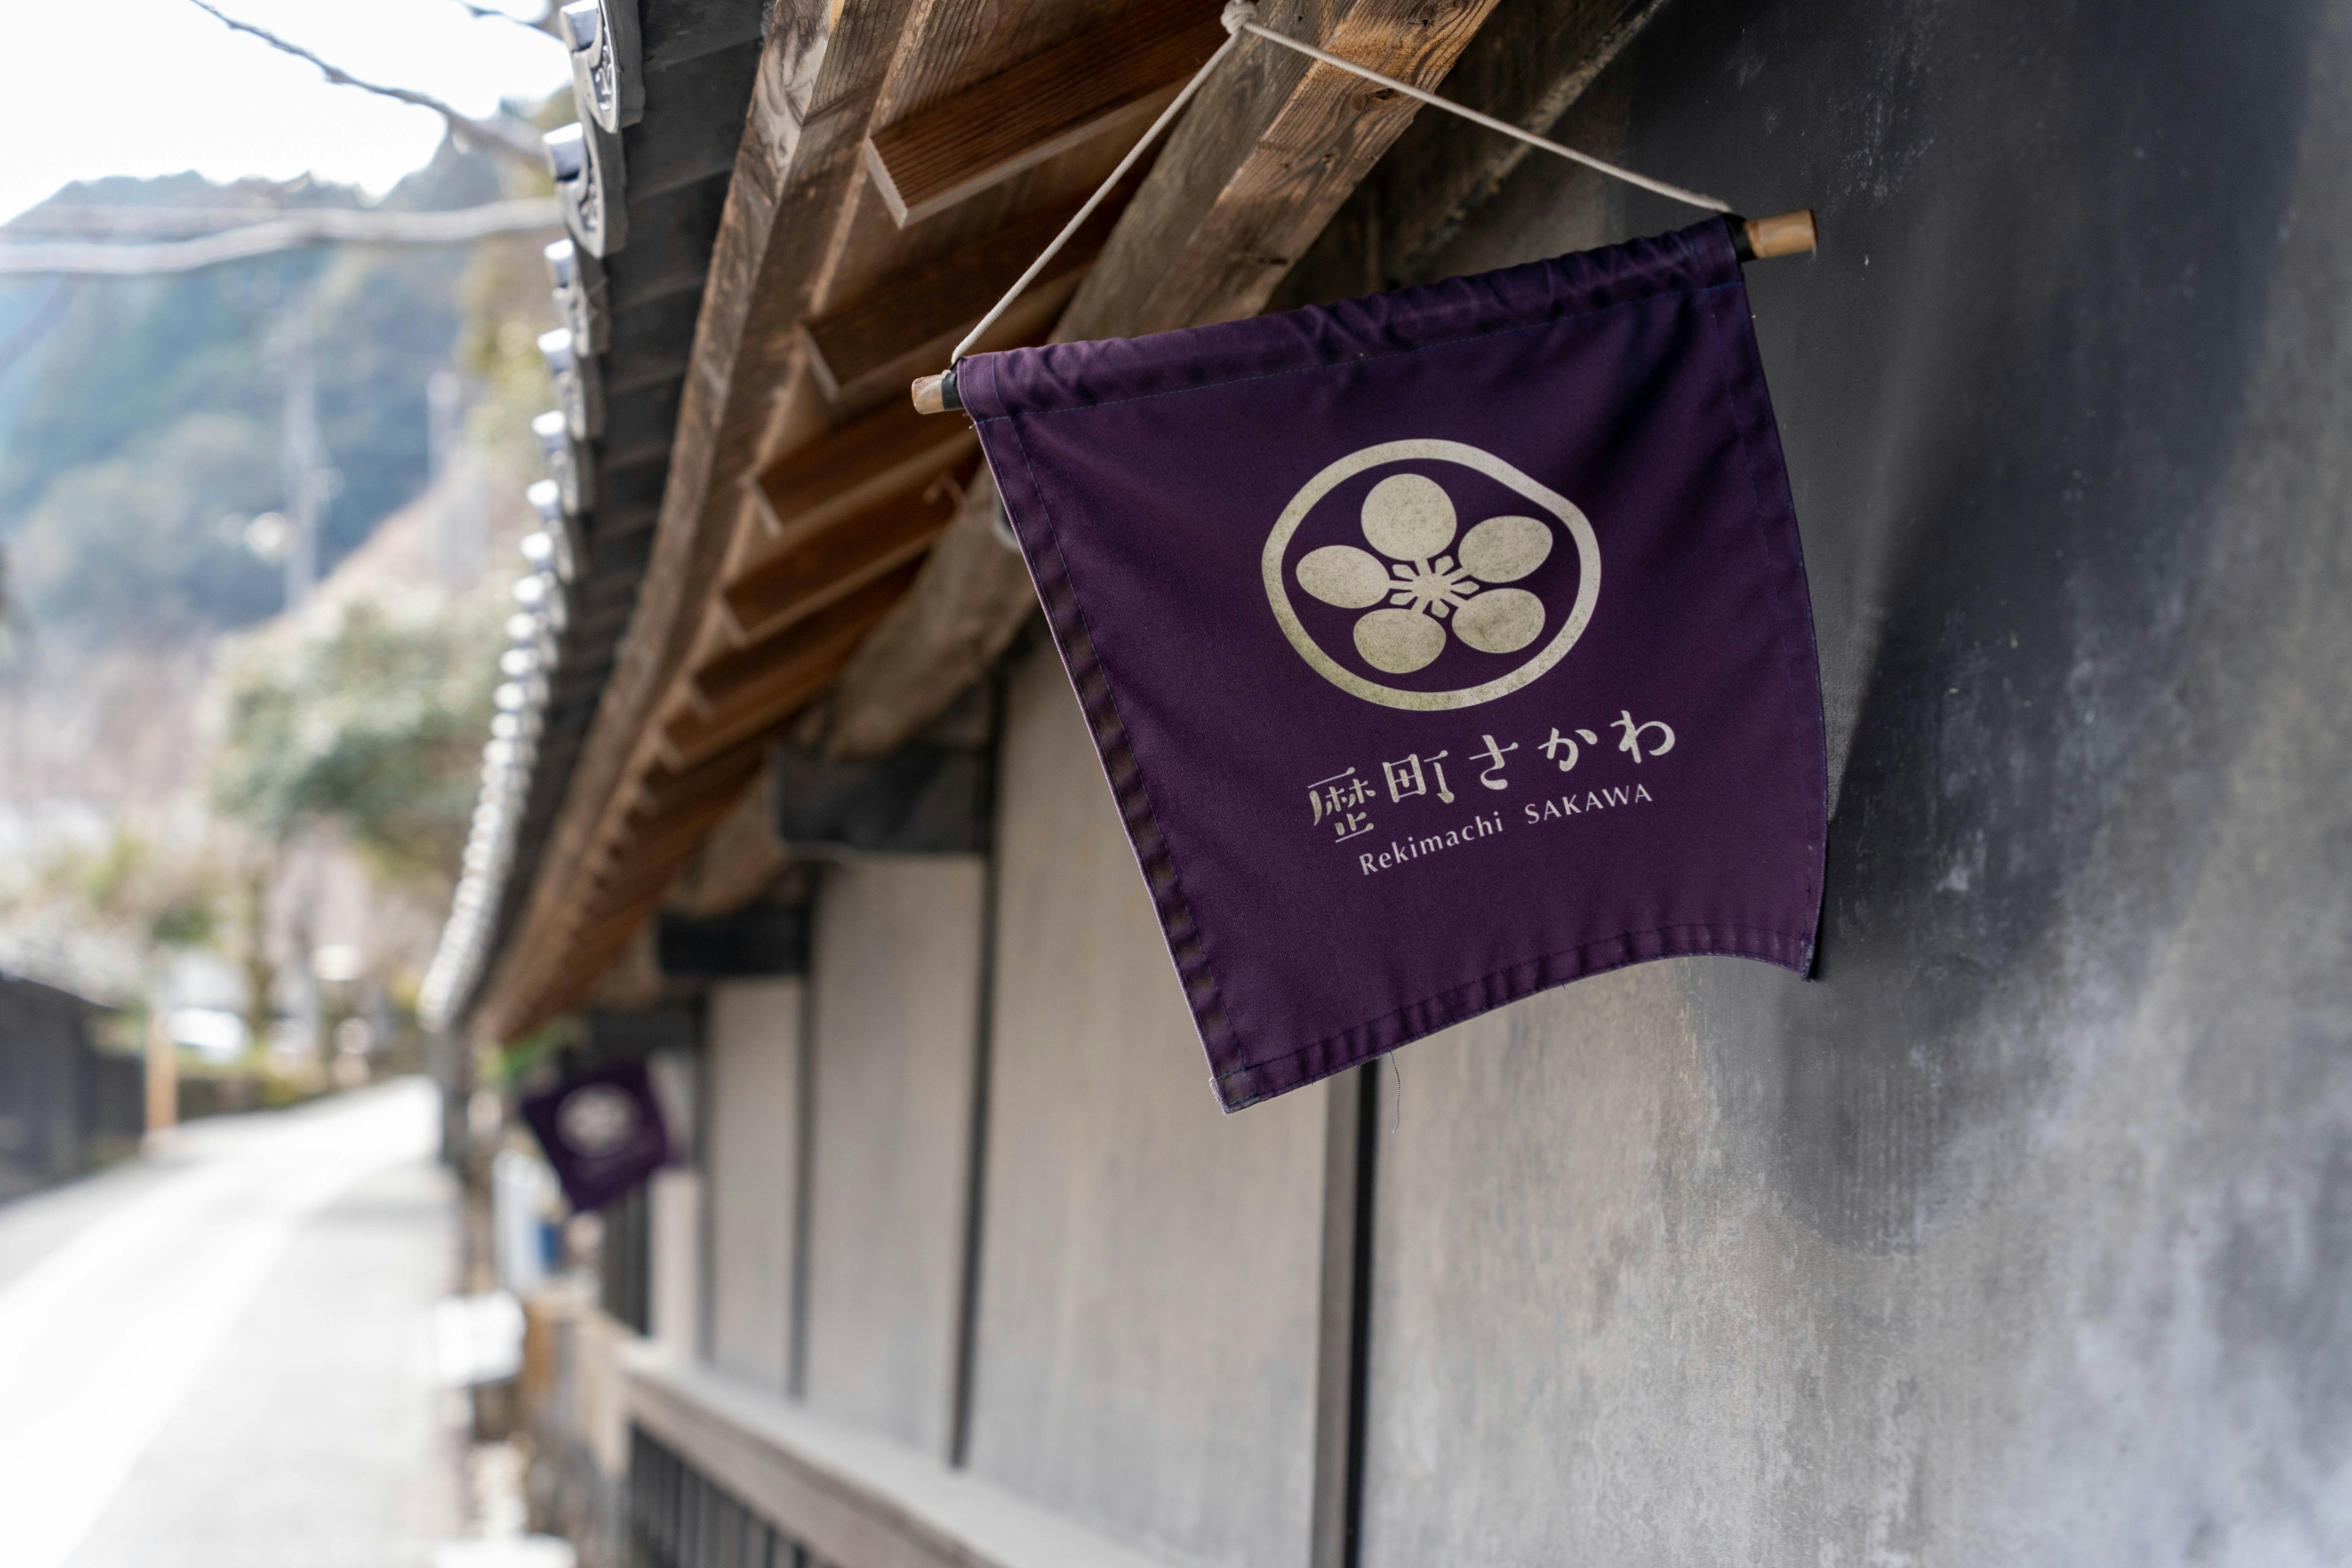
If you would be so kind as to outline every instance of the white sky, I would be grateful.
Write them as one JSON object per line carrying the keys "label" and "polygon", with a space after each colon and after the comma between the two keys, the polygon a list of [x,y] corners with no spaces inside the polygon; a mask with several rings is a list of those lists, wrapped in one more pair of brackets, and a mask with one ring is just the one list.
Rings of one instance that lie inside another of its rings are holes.
{"label": "white sky", "polygon": [[[193,169],[217,182],[250,175],[286,179],[306,172],[380,193],[429,157],[444,129],[435,113],[325,81],[315,68],[227,27],[184,0],[0,0],[8,47],[0,60],[0,222],[45,198],[68,181],[116,174],[152,176]],[[455,0],[215,0],[221,10],[301,44],[358,77],[431,93],[467,114],[487,115],[502,97],[536,100],[569,81],[568,59],[555,40],[496,19],[475,19]],[[487,0],[523,12],[531,0]]]}

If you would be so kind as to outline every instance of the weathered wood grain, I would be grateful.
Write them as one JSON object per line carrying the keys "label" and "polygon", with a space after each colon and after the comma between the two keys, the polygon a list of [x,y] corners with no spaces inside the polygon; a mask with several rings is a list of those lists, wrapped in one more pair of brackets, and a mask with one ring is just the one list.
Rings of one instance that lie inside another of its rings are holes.
{"label": "weathered wood grain", "polygon": [[992,481],[983,468],[967,490],[953,523],[934,547],[908,595],[864,641],[835,686],[823,745],[825,754],[838,762],[887,756],[924,729],[991,666],[1038,609],[1023,559],[998,534],[998,500]]}
{"label": "weathered wood grain", "polygon": [[633,618],[514,934],[498,955],[475,1015],[475,1028],[491,1039],[510,1039],[543,1017],[553,976],[564,971],[578,914],[577,878],[592,847],[614,829],[659,742],[648,722],[680,672],[746,501],[732,479],[749,470],[772,413],[772,395],[792,360],[817,235],[857,174],[856,150],[889,68],[902,42],[917,0],[867,0],[837,9],[827,0],[780,0],[772,16],[708,279],[651,560]]}
{"label": "weathered wood grain", "polygon": [[[1433,113],[1418,117],[1351,196],[1280,287],[1268,307],[1282,310],[1423,281],[1445,274],[1444,251],[1534,148],[1446,115]],[[1446,96],[1539,133],[1549,133],[1570,105],[1581,102],[1624,46],[1668,3],[1662,0],[1503,0],[1445,80]],[[1612,142],[1584,148],[1604,157],[1621,151]]]}
{"label": "weathered wood grain", "polygon": [[835,676],[856,647],[906,591],[916,570],[910,563],[833,604],[753,652],[759,656],[730,679],[726,693],[704,710],[684,704],[661,731],[660,743],[665,764],[681,770],[782,722]]}
{"label": "weathered wood grain", "polygon": [[[961,488],[944,474],[927,486],[887,499],[759,562],[727,587],[721,600],[734,639],[750,647],[926,551],[952,522]],[[698,701],[709,701],[718,689],[718,672],[730,659],[724,656],[698,668],[690,681]]]}
{"label": "weathered wood grain", "polygon": [[[1262,40],[1249,40],[1203,89],[1056,331],[1061,340],[1129,335],[1244,317],[1260,310],[1282,276],[1420,108],[1415,101]],[[1290,0],[1265,10],[1261,22],[1423,89],[1435,89],[1493,7],[1494,0],[1362,0],[1311,5]]]}
{"label": "weathered wood grain", "polygon": [[660,768],[648,773],[638,785],[638,799],[630,815],[656,820],[739,787],[761,761],[756,751],[722,754],[695,769],[677,772]]}
{"label": "weathered wood grain", "polygon": [[923,483],[971,456],[978,439],[969,426],[924,418],[898,399],[861,421],[790,452],[760,472],[756,486],[772,547],[764,555],[817,534],[837,521]]}
{"label": "weathered wood grain", "polygon": [[998,73],[875,130],[863,145],[865,167],[893,218],[902,227],[946,209],[1081,142],[1123,130],[1139,132],[1225,38],[1213,10],[1198,0],[1153,0],[1097,28],[1040,52]]}
{"label": "weathered wood grain", "polygon": [[[912,365],[939,368],[947,352],[1042,252],[1077,208],[1074,202],[1033,214],[952,253],[895,275],[884,283],[830,308],[802,324],[809,367],[826,396],[836,404],[906,379]],[[1006,345],[1027,342],[1048,328],[1105,244],[1124,204],[1115,198],[1095,213],[1025,290],[1012,317],[999,323]]]}

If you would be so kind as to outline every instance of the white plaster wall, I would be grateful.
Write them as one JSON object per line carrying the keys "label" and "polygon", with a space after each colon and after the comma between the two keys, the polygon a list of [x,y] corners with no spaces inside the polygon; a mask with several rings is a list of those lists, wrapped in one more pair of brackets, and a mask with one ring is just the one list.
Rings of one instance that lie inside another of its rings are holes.
{"label": "white plaster wall", "polygon": [[706,1020],[708,1061],[706,1168],[709,1207],[710,1265],[709,1357],[714,1363],[776,1393],[783,1390],[792,1335],[792,1274],[803,983],[796,977],[726,983],[711,988]]}
{"label": "white plaster wall", "polygon": [[1003,762],[999,950],[971,1464],[978,1472],[1180,1561],[1264,1568],[1303,1563],[1307,1551],[1325,1102],[1318,1088],[1228,1118],[1215,1106],[1204,1058],[1067,679],[1049,649],[1026,658],[1013,683]]}
{"label": "white plaster wall", "polygon": [[983,862],[976,855],[863,858],[825,870],[817,906],[812,973],[814,1118],[810,1222],[806,1398],[816,1411],[877,1429],[944,1458],[950,1443],[967,1215],[973,1060],[978,1019]]}
{"label": "white plaster wall", "polygon": [[[1748,287],[1804,530],[1830,716],[1833,808],[1820,967],[1811,982],[1728,959],[1680,960],[1580,983],[1400,1050],[1381,1109],[1362,1568],[1512,1563],[1948,1568],[2314,1567],[2352,1562],[2352,14],[2341,6],[2121,4],[1936,5],[1675,0],[1554,133],[1738,200],[1819,206],[1821,254],[1748,268]],[[1533,159],[1433,270],[1517,261],[1589,239],[1590,184]],[[1610,238],[1689,221],[1644,198],[1611,195]]]}

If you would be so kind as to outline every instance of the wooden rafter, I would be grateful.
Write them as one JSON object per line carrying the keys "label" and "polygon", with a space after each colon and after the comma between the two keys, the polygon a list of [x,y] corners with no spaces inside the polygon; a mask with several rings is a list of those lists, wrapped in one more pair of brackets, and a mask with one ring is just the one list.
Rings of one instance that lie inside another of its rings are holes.
{"label": "wooden rafter", "polygon": [[873,415],[788,454],[759,474],[755,491],[772,552],[809,539],[838,521],[925,483],[972,454],[977,439],[967,423],[925,419],[900,398]]}
{"label": "wooden rafter", "polygon": [[863,144],[865,164],[878,195],[901,227],[939,213],[1087,140],[1139,132],[1225,37],[1214,9],[1195,0],[1151,0],[1107,24],[1038,54],[876,130]]}
{"label": "wooden rafter", "polygon": [[631,820],[656,821],[740,789],[761,763],[759,751],[748,748],[740,752],[721,754],[691,770],[655,769],[640,782],[637,803],[630,814]]}
{"label": "wooden rafter", "polygon": [[[1209,81],[1179,125],[1053,334],[1061,341],[1131,335],[1247,316],[1264,308],[1280,279],[1414,116],[1417,104],[1261,40],[1251,40]],[[837,755],[874,755],[901,744],[955,695],[939,673],[965,668],[971,648],[1001,647],[1030,608],[1016,592],[1018,563],[989,557],[978,519],[963,549],[940,552],[903,606],[881,624],[850,671],[825,743]],[[1262,21],[1423,88],[1435,88],[1486,18],[1493,0],[1431,6],[1388,0],[1309,5],[1289,0],[1263,7]],[[1541,46],[1548,58],[1577,62],[1612,52],[1655,5],[1611,0],[1574,12]],[[1586,69],[1549,111],[1555,115],[1592,77]]]}
{"label": "wooden rafter", "polygon": [[[926,552],[953,521],[961,489],[943,474],[924,486],[884,498],[759,560],[729,584],[720,600],[733,637],[743,645],[757,645]],[[724,667],[740,656],[724,655],[698,669],[690,683],[698,703],[709,701],[725,683]]]}
{"label": "wooden rafter", "polygon": [[[1023,217],[952,253],[897,275],[802,323],[807,367],[828,399],[839,403],[886,391],[892,398],[914,374],[933,367],[1043,250],[1077,209],[1075,202]],[[1097,212],[1032,284],[989,340],[1007,346],[1033,341],[1049,328],[1107,241],[1123,203],[1114,201]]]}
{"label": "wooden rafter", "polygon": [[671,767],[685,768],[779,724],[835,676],[861,639],[906,591],[916,568],[910,563],[839,600],[756,650],[760,657],[739,675],[732,675],[726,693],[705,707],[682,706],[661,732],[662,759]]}

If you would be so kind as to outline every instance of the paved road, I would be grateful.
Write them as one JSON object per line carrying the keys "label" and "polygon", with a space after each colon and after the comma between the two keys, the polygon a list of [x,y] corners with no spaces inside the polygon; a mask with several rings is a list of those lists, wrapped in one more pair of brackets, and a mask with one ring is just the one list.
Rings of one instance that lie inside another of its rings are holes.
{"label": "paved road", "polygon": [[459,1416],[431,1376],[430,1308],[451,1286],[454,1213],[447,1181],[429,1158],[436,1124],[431,1088],[412,1081],[285,1113],[194,1124],[147,1161],[0,1207],[0,1564],[28,1568],[419,1568],[458,1530]]}

